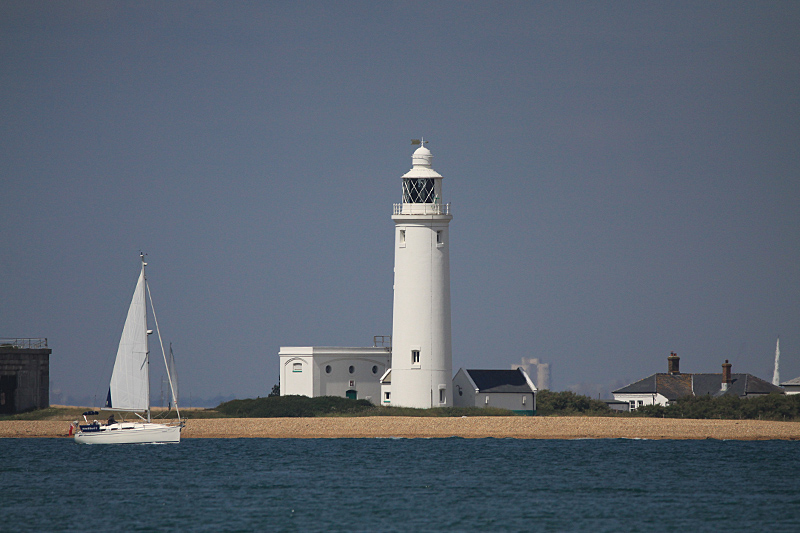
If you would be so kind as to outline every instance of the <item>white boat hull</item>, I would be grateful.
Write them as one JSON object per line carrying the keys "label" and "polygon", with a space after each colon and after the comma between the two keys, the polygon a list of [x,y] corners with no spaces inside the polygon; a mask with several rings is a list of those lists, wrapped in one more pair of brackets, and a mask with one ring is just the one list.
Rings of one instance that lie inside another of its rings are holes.
{"label": "white boat hull", "polygon": [[100,426],[100,430],[92,431],[79,431],[74,434],[74,442],[85,444],[132,444],[179,443],[182,426],[151,423],[117,423],[110,426]]}

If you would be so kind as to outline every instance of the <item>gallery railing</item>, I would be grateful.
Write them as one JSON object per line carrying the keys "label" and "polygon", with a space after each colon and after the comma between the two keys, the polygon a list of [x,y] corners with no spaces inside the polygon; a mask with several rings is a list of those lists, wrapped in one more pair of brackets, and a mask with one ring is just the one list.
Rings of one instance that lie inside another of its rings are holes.
{"label": "gallery railing", "polygon": [[31,349],[48,348],[48,343],[47,338],[0,338],[0,347],[11,348]]}

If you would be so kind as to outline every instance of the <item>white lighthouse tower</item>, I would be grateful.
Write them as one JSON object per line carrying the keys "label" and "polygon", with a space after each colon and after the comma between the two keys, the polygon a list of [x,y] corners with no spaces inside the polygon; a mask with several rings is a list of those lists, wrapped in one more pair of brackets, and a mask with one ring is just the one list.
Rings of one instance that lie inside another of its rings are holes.
{"label": "white lighthouse tower", "polygon": [[391,405],[420,408],[452,406],[452,369],[449,261],[449,224],[452,218],[449,208],[442,200],[442,176],[432,169],[432,156],[423,139],[412,157],[412,169],[402,177],[402,204],[395,204],[392,219],[395,224],[395,252],[391,387]]}

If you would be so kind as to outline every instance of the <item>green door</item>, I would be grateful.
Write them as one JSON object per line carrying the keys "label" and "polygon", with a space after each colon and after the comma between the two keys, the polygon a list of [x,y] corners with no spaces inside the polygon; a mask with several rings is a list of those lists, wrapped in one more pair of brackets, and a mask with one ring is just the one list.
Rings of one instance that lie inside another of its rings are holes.
{"label": "green door", "polygon": [[346,391],[346,398],[351,399],[357,399],[357,391],[351,389]]}

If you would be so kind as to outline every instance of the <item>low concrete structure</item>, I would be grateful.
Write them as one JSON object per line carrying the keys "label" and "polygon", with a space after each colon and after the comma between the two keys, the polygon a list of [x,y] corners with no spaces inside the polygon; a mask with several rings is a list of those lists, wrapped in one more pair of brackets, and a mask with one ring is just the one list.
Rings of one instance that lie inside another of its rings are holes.
{"label": "low concrete structure", "polygon": [[513,370],[478,370],[461,368],[453,379],[454,399],[454,407],[494,407],[511,410],[519,414],[534,415],[536,410],[536,387],[526,372],[520,368]]}
{"label": "low concrete structure", "polygon": [[0,342],[0,414],[12,414],[37,409],[49,408],[49,358],[52,352],[47,346],[47,339],[16,339],[2,338]]}
{"label": "low concrete structure", "polygon": [[301,395],[310,397],[335,396],[357,399],[366,399],[377,405],[381,405],[381,389],[380,378],[389,370],[391,363],[391,348],[385,346],[363,347],[281,347],[279,352],[280,366],[280,388],[281,396],[292,395]]}

